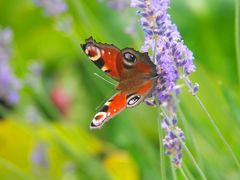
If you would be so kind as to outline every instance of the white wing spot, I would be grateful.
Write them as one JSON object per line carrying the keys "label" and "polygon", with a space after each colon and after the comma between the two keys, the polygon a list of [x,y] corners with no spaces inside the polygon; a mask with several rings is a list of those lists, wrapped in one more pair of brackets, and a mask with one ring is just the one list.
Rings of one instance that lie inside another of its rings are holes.
{"label": "white wing spot", "polygon": [[88,46],[87,48],[89,51],[93,50],[93,47],[92,46]]}
{"label": "white wing spot", "polygon": [[93,61],[94,61],[98,60],[101,56],[101,54],[99,48],[92,46],[88,46],[86,50],[85,51],[88,56],[90,50],[91,51],[95,51],[96,53],[96,55],[92,57],[89,56],[89,58]]}
{"label": "white wing spot", "polygon": [[[108,70],[109,69],[105,66],[104,65],[101,69],[104,71]],[[106,104],[107,106],[107,103]]]}
{"label": "white wing spot", "polygon": [[101,50],[101,54],[104,55],[105,51],[103,50]]}
{"label": "white wing spot", "polygon": [[104,104],[107,106],[109,106],[111,102],[108,101]]}
{"label": "white wing spot", "polygon": [[[107,113],[105,112],[98,112],[95,116],[92,122],[95,126],[97,126],[101,125],[106,118],[107,117]],[[97,116],[103,116],[99,119],[96,119]]]}
{"label": "white wing spot", "polygon": [[116,112],[116,109],[114,109],[114,112]]}
{"label": "white wing spot", "polygon": [[111,114],[112,113],[108,112],[107,116],[110,116]]}
{"label": "white wing spot", "polygon": [[111,53],[112,52],[108,52],[109,56]]}

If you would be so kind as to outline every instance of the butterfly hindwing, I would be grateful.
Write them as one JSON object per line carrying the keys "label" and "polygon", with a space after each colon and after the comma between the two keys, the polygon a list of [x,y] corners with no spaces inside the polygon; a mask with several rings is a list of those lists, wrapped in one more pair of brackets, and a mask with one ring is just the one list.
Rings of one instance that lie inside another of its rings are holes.
{"label": "butterfly hindwing", "polygon": [[150,93],[155,84],[155,81],[151,80],[149,81],[148,81],[141,87],[135,92],[131,92],[121,91],[117,93],[104,104],[104,105],[95,116],[90,126],[91,129],[97,128],[101,128],[105,122],[106,122],[122,111],[126,108],[129,108],[134,107],[141,103]]}
{"label": "butterfly hindwing", "polygon": [[126,108],[126,94],[122,93],[123,92],[119,92],[117,93],[107,101],[104,105],[95,116],[90,126],[91,129],[97,128],[101,128],[105,122],[119,113]]}

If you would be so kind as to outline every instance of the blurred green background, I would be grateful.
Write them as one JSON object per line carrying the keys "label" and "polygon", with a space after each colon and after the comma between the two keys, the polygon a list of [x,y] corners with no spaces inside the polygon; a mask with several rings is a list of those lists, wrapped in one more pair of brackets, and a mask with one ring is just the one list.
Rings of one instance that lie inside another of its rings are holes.
{"label": "blurred green background", "polygon": [[[4,107],[0,124],[0,179],[132,179],[160,179],[159,144],[157,126],[157,110],[144,104],[132,109],[126,110],[114,118],[100,130],[92,131],[88,127],[96,112],[96,108],[114,94],[114,89],[111,85],[96,77],[93,73],[97,73],[108,79],[83,53],[79,46],[87,37],[92,36],[98,41],[113,44],[120,48],[129,47],[140,49],[143,43],[144,37],[143,33],[137,22],[138,16],[135,9],[127,7],[124,1],[111,0],[103,1],[66,0],[67,9],[60,13],[52,14],[37,5],[38,0],[13,0],[9,1],[0,0],[0,29],[11,28],[13,36],[11,47],[10,63],[12,71],[21,83],[20,98],[16,105],[9,107]],[[240,159],[240,88],[237,76],[237,65],[234,22],[235,16],[235,0],[172,0],[169,11],[173,21],[177,26],[186,44],[194,53],[197,71],[189,77],[200,84],[199,96],[238,157]],[[179,126],[184,130],[186,137],[186,144],[208,179],[240,179],[240,171],[235,164],[230,154],[209,122],[206,116],[194,98],[184,85],[180,99]],[[198,172],[189,157],[183,152],[183,169],[191,179],[200,179]],[[170,166],[167,170],[167,179],[172,179]],[[180,172],[176,169],[177,179],[184,179]],[[165,156],[165,161],[169,167],[169,157]]]}

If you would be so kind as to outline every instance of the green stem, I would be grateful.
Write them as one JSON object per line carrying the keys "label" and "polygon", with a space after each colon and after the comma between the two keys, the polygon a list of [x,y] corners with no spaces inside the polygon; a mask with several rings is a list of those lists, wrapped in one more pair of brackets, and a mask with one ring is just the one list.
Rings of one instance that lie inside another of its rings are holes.
{"label": "green stem", "polygon": [[238,72],[238,76],[239,86],[240,84],[240,41],[239,32],[240,34],[239,29],[239,21],[240,11],[239,13],[240,5],[239,0],[235,0],[235,40],[236,56],[237,64]]}
{"label": "green stem", "polygon": [[[157,96],[156,99],[155,98],[158,114],[157,122],[158,128],[159,143],[160,155],[160,165],[161,175],[161,179],[164,180],[166,179],[166,170],[165,165],[164,152],[163,143],[162,141],[163,137],[161,129],[161,114],[159,102]],[[154,46],[152,57],[152,61],[155,62],[156,50],[157,44],[157,40],[155,37]]]}
{"label": "green stem", "polygon": [[156,99],[156,103],[158,112],[158,116],[157,120],[158,124],[158,132],[159,140],[160,156],[160,163],[161,175],[161,179],[164,180],[166,179],[166,172],[165,163],[164,154],[163,143],[162,141],[163,137],[161,129],[161,114],[160,107],[157,97]]}
{"label": "green stem", "polygon": [[233,151],[231,147],[228,143],[227,141],[217,126],[215,122],[208,111],[207,110],[203,104],[200,98],[196,95],[195,98],[207,116],[210,122],[220,138],[227,148],[232,156],[235,162],[239,169],[240,169],[240,165],[239,161],[237,157]]}
{"label": "green stem", "polygon": [[[233,151],[231,147],[228,143],[227,141],[217,126],[215,122],[210,114],[202,102],[200,98],[196,95],[194,95],[195,99],[196,99],[200,106],[203,110],[207,116],[211,124],[215,130],[222,141],[229,151],[236,164],[239,169],[240,169],[240,165],[239,161],[237,157]],[[187,78],[183,76],[183,81],[184,79],[185,83],[190,90],[192,91],[192,87],[189,85],[188,80]]]}
{"label": "green stem", "polygon": [[177,180],[176,172],[176,168],[174,167],[172,161],[171,163],[171,158],[169,158],[171,167],[172,176],[173,180]]}
{"label": "green stem", "polygon": [[194,180],[195,179],[186,165],[183,163],[182,166],[184,170],[184,171],[189,179],[192,180]]}
{"label": "green stem", "polygon": [[191,160],[192,160],[193,163],[197,169],[202,178],[202,179],[207,180],[206,176],[205,175],[197,163],[190,151],[180,137],[177,135],[178,140],[180,141],[183,146],[183,147]]}
{"label": "green stem", "polygon": [[[185,137],[189,139],[190,143],[193,144],[193,148],[197,155],[197,159],[200,164],[201,165],[202,165],[202,162],[200,156],[199,150],[197,146],[196,142],[191,132],[189,124],[188,124],[185,116],[183,112],[179,103],[178,102],[176,95],[174,94],[173,96],[175,104],[177,107],[178,114],[182,122],[184,129],[184,131],[186,135]],[[201,167],[203,166],[199,166]]]}
{"label": "green stem", "polygon": [[[201,157],[199,151],[199,149],[195,140],[195,139],[190,131],[191,131],[190,128],[189,124],[188,124],[185,116],[179,104],[178,107],[178,112],[179,116],[182,121],[184,128],[185,126],[184,130],[185,129],[187,134],[188,134],[189,139],[191,140],[191,144],[193,144],[193,149],[194,149],[197,156],[197,159],[200,165],[201,168],[202,166],[202,162]],[[190,137],[191,134],[191,139]]]}
{"label": "green stem", "polygon": [[185,180],[188,180],[189,179],[185,173],[182,167],[179,168],[179,169],[181,173]]}

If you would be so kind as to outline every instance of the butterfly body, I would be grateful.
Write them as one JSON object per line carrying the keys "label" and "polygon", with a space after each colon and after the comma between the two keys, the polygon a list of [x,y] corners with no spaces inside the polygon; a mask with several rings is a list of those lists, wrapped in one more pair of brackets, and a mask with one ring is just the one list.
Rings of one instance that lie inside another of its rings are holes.
{"label": "butterfly body", "polygon": [[98,128],[102,127],[105,122],[119,113],[126,108],[134,107],[144,100],[146,98],[151,95],[151,93],[156,84],[157,79],[156,66],[152,62],[149,57],[147,53],[141,53],[131,48],[126,48],[122,50],[119,49],[113,45],[108,44],[98,43],[91,37],[86,40],[85,44],[81,45],[84,52],[96,66],[102,70],[108,75],[117,81],[116,89],[120,91],[109,99],[99,111],[95,116],[89,128]]}

